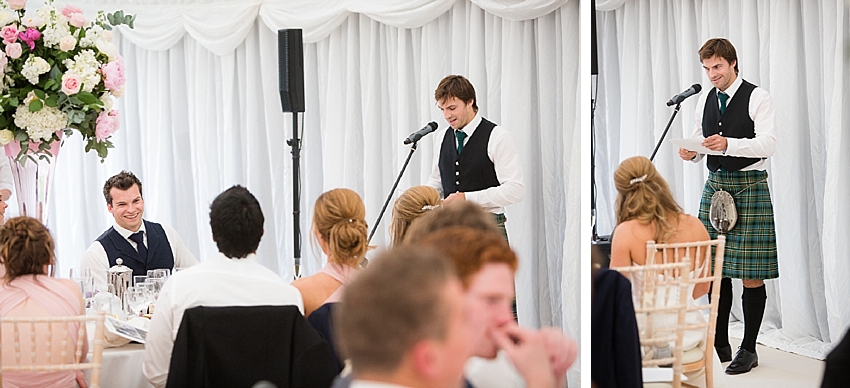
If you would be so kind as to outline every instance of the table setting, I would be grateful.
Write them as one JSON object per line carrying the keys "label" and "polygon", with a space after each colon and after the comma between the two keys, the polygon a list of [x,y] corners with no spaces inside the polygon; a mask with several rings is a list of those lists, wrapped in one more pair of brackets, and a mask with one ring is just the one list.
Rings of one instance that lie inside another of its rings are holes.
{"label": "table setting", "polygon": [[[93,283],[90,270],[86,268],[72,268],[70,274],[71,279],[80,285],[86,304],[86,315],[93,315],[103,311],[107,317],[105,321],[103,360],[101,379],[101,387],[151,387],[141,371],[144,360],[144,344],[155,302],[163,285],[172,272],[168,269],[148,270],[146,276],[133,276],[132,270],[120,263],[108,270],[106,286],[97,286]],[[87,328],[88,333],[94,333],[94,323]],[[91,350],[93,338],[89,337]]]}

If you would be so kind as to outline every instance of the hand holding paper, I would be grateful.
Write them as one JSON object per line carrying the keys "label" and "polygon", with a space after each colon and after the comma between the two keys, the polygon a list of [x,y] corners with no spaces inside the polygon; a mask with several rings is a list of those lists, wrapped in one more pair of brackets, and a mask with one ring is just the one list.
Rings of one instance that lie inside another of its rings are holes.
{"label": "hand holding paper", "polygon": [[687,150],[694,151],[701,154],[716,155],[724,155],[723,151],[715,151],[708,148],[702,145],[706,139],[702,137],[698,136],[690,138],[686,139],[671,139],[671,142],[676,145]]}

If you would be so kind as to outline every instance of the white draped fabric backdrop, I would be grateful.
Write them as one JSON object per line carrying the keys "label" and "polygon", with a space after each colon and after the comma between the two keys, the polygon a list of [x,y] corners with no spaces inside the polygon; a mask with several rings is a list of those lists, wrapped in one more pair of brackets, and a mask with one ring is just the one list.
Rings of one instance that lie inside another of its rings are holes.
{"label": "white draped fabric backdrop", "polygon": [[[697,52],[704,41],[713,37],[726,37],[737,47],[740,76],[769,91],[775,103],[778,144],[777,152],[768,162],[769,181],[775,212],[780,274],[779,280],[767,281],[768,304],[759,340],[767,345],[821,359],[842,337],[850,324],[850,260],[846,259],[850,246],[850,205],[845,198],[850,189],[850,89],[850,25],[847,1],[767,0],[597,1],[599,51],[598,102],[596,114],[596,126],[599,232],[607,235],[615,226],[613,173],[621,160],[636,155],[650,156],[673,110],[664,102],[694,83],[702,83],[704,94],[711,86],[702,69]],[[670,184],[676,198],[688,214],[698,215],[699,201],[707,170],[704,164],[685,163],[677,156],[677,148],[666,140],[657,155],[654,163]],[[694,129],[696,97],[685,101],[667,139],[690,137]],[[741,321],[740,286],[737,282],[733,317]],[[732,333],[742,334],[740,322],[732,326]]]}
{"label": "white draped fabric backdrop", "polygon": [[[172,225],[181,235],[190,250],[202,261],[217,253],[208,224],[209,204],[217,194],[234,184],[244,185],[258,197],[266,217],[265,234],[258,252],[261,262],[287,279],[293,279],[293,225],[291,149],[285,144],[293,132],[291,115],[282,113],[278,90],[277,29],[300,28],[304,29],[306,112],[303,117],[302,207],[303,275],[315,273],[325,260],[309,234],[313,203],[321,192],[338,187],[352,188],[364,199],[371,228],[409,150],[401,140],[430,120],[446,125],[433,99],[433,90],[445,74],[464,74],[475,84],[481,114],[511,131],[524,164],[526,200],[507,208],[509,236],[521,260],[516,282],[520,323],[558,326],[578,341],[580,337],[579,225],[581,132],[579,124],[579,1],[560,0],[503,1],[495,0],[329,0],[203,1],[85,0],[74,2],[92,17],[97,9],[138,14],[134,30],[120,28],[115,36],[127,68],[126,95],[118,101],[122,126],[112,139],[115,144],[104,164],[93,154],[85,154],[79,136],[68,137],[58,159],[50,225],[57,242],[60,271],[65,277],[69,267],[78,266],[86,247],[112,223],[101,192],[105,179],[125,168],[142,179],[147,219]],[[422,140],[397,191],[426,182],[431,169],[433,147],[438,140],[433,135]],[[372,244],[387,247],[388,211]],[[568,375],[571,386],[580,384],[579,362]]]}

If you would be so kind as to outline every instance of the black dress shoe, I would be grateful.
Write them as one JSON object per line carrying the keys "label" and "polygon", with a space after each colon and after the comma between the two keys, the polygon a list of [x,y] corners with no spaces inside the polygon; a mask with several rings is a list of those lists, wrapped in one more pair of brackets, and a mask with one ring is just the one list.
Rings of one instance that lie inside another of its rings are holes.
{"label": "black dress shoe", "polygon": [[731,361],[732,359],[732,349],[731,347],[728,343],[725,347],[719,348],[715,347],[715,350],[721,363]]}
{"label": "black dress shoe", "polygon": [[758,366],[758,355],[754,352],[750,352],[740,347],[734,359],[726,369],[726,374],[736,374],[747,373],[753,368]]}

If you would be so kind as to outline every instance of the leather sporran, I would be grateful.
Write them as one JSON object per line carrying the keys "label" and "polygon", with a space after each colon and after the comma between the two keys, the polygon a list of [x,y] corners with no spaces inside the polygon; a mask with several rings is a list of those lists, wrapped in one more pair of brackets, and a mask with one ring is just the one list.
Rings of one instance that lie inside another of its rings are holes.
{"label": "leather sporran", "polygon": [[738,215],[734,199],[729,192],[722,190],[717,190],[712,196],[710,205],[709,218],[712,225],[720,234],[725,234],[733,229],[737,221]]}

